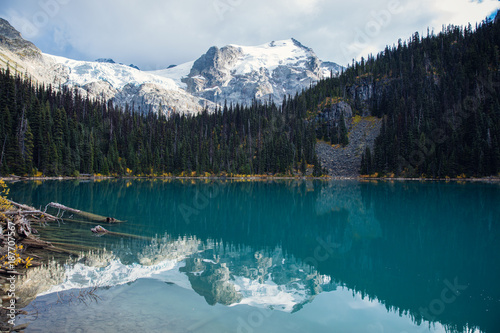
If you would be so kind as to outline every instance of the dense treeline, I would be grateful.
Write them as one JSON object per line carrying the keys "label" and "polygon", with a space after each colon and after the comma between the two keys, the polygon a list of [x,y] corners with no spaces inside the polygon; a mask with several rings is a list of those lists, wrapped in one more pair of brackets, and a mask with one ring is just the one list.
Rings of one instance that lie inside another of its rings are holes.
{"label": "dense treeline", "polygon": [[[374,152],[367,148],[362,157],[361,174],[391,174],[407,176],[452,177],[460,175],[479,176],[498,174],[500,169],[500,20],[498,16],[495,22],[487,20],[474,28],[468,27],[447,26],[439,35],[429,32],[424,39],[417,32],[407,41],[400,41],[392,47],[388,47],[375,57],[371,55],[366,59],[353,63],[340,76],[321,81],[314,87],[302,93],[299,99],[306,109],[312,111],[329,99],[346,101],[351,105],[355,114],[371,114],[384,119],[381,133],[376,142]],[[347,143],[346,137],[339,135],[343,124],[322,123],[317,123],[317,136],[333,143]]]}
{"label": "dense treeline", "polygon": [[[423,175],[434,177],[455,176],[463,174],[470,176],[482,176],[500,173],[500,52],[500,25],[487,20],[473,30],[470,25],[466,28],[449,26],[438,35],[429,34],[423,39],[416,32],[408,43],[400,41],[396,47],[388,48],[375,58],[371,57],[355,64],[344,73],[347,88],[354,85],[372,85],[374,94],[366,101],[373,115],[385,118],[382,130],[376,142],[375,151],[366,151],[363,157],[362,173],[370,174],[374,172],[413,176]],[[361,102],[355,96],[354,104]]]}
{"label": "dense treeline", "polygon": [[33,85],[28,78],[15,77],[7,70],[0,73],[0,173],[5,174],[29,175],[33,174],[56,175],[93,174],[153,174],[178,173],[185,171],[220,173],[261,174],[265,173],[286,174],[306,172],[307,164],[316,164],[315,174],[321,173],[315,152],[316,137],[313,125],[302,120],[306,110],[298,106],[298,97],[286,99],[280,107],[272,103],[255,103],[249,107],[231,106],[220,107],[213,113],[204,112],[195,116],[175,115],[169,118],[152,113],[140,114],[129,109],[121,110],[108,103],[90,100],[81,96],[75,91]]}

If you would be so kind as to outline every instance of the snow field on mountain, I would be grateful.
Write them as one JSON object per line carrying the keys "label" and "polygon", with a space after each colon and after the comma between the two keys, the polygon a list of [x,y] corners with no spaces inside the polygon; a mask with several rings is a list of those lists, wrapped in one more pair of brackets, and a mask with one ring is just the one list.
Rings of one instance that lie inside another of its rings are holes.
{"label": "snow field on mountain", "polygon": [[140,85],[146,83],[152,83],[157,84],[167,90],[178,90],[179,88],[174,80],[142,71],[136,69],[125,65],[108,63],[83,61],[74,60],[52,55],[43,54],[46,60],[58,64],[64,65],[69,71],[68,80],[66,84],[71,85],[84,86],[89,83],[102,81],[107,82],[115,89],[120,90],[127,84]]}

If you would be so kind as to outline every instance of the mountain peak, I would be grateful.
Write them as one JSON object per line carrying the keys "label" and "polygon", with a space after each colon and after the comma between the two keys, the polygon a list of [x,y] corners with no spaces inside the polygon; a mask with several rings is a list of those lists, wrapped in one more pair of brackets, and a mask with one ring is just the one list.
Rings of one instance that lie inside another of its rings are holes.
{"label": "mountain peak", "polygon": [[96,59],[95,62],[104,63],[109,63],[114,64],[116,63],[113,59],[109,58],[98,58],[100,59]]}
{"label": "mountain peak", "polygon": [[164,71],[162,75],[179,78],[189,93],[216,103],[225,101],[232,103],[249,104],[255,99],[266,100],[270,98],[276,101],[281,101],[285,95],[298,92],[323,78],[331,76],[331,72],[336,73],[340,70],[341,66],[329,62],[323,63],[316,55],[312,49],[305,46],[294,38],[283,40],[278,40],[255,46],[245,46],[230,44],[220,48],[216,46],[210,47],[208,51],[194,62],[192,66],[186,67],[187,72],[181,75],[180,71]]}
{"label": "mountain peak", "polygon": [[16,30],[7,20],[0,18],[0,37],[5,37],[11,39],[23,39],[19,31]]}
{"label": "mountain peak", "polygon": [[[113,64],[117,64],[113,59],[109,58],[98,58],[100,59],[96,59],[94,62],[102,63]],[[139,70],[141,69],[137,66],[133,64],[131,64],[127,66],[135,69]],[[126,64],[120,63],[118,64],[120,65],[124,65]]]}
{"label": "mountain peak", "polygon": [[312,51],[312,49],[305,46],[297,40],[293,38],[291,38],[291,40],[294,44],[295,45],[300,48],[302,48],[308,51]]}
{"label": "mountain peak", "polygon": [[281,47],[290,47],[290,46],[299,48],[309,52],[313,52],[314,51],[310,48],[305,46],[297,40],[293,38],[288,39],[273,41],[265,45],[272,48]]}
{"label": "mountain peak", "polygon": [[41,59],[41,51],[32,43],[24,39],[19,31],[16,30],[7,20],[0,18],[0,47],[3,47],[19,56],[21,59],[28,58],[32,58]]}

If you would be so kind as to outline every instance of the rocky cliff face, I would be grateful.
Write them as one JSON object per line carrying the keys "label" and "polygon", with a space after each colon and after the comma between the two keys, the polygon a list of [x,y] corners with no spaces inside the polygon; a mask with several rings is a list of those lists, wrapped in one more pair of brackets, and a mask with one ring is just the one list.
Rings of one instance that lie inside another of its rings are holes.
{"label": "rocky cliff face", "polygon": [[195,61],[188,77],[184,80],[187,85],[189,93],[198,93],[214,87],[226,85],[230,82],[231,78],[230,68],[235,64],[238,59],[242,54],[241,50],[232,46],[227,46],[220,49],[216,47],[211,47],[208,52]]}
{"label": "rocky cliff face", "polygon": [[[362,116],[369,116],[374,106],[379,105],[382,101],[384,94],[388,94],[393,87],[393,83],[402,80],[399,78],[388,78],[380,80],[375,80],[372,78],[364,78],[357,80],[356,84],[346,87],[346,92],[347,98],[351,100],[355,108],[359,111]],[[439,80],[439,76],[433,76],[434,84],[438,84]]]}
{"label": "rocky cliff face", "polygon": [[362,115],[367,116],[370,114],[370,107],[369,103],[370,101],[376,93],[376,88],[373,82],[366,82],[366,81],[359,84],[360,85],[355,85],[351,86],[346,89],[348,95],[353,102],[356,103],[357,108],[360,110]]}
{"label": "rocky cliff face", "polygon": [[344,101],[340,101],[340,102],[332,104],[332,105],[326,108],[318,114],[317,120],[321,121],[336,122],[340,121],[342,114],[346,120],[350,120],[353,115],[353,111],[350,105]]}

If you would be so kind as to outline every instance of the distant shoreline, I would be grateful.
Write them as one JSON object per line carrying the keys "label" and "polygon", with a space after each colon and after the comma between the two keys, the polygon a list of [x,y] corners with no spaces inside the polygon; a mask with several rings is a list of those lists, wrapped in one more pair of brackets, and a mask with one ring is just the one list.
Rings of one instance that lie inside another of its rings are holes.
{"label": "distant shoreline", "polygon": [[32,177],[10,176],[4,177],[0,175],[0,180],[9,181],[35,181],[58,180],[100,180],[123,179],[128,179],[133,180],[138,179],[161,180],[167,179],[172,180],[247,180],[251,181],[294,180],[322,180],[326,181],[345,180],[370,181],[401,181],[444,182],[500,182],[500,176],[495,176],[463,178],[420,178],[398,177],[365,177],[361,176],[355,177],[341,177],[325,176],[321,177],[303,176],[260,176],[250,175],[248,176],[118,176],[83,176],[76,177],[70,176],[48,177]]}

